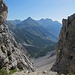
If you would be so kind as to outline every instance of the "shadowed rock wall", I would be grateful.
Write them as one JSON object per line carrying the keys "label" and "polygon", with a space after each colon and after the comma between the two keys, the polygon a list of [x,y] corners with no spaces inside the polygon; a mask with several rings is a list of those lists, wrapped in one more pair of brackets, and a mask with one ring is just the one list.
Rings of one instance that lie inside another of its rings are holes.
{"label": "shadowed rock wall", "polygon": [[58,72],[60,74],[64,73],[63,74],[71,73],[75,73],[75,12],[74,14],[68,17],[68,19],[63,19],[62,24],[62,30],[61,28],[59,39],[58,44],[56,49],[57,55],[56,61],[51,70],[54,71]]}

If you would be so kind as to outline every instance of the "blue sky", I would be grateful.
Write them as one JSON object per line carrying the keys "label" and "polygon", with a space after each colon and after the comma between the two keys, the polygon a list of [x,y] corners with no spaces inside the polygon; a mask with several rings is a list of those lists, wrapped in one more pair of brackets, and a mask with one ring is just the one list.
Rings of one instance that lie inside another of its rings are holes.
{"label": "blue sky", "polygon": [[43,18],[48,18],[59,21],[60,23],[62,19],[65,18],[66,18],[70,15],[74,13],[75,13],[75,0],[4,0],[6,3],[9,9],[8,18],[6,18],[11,20],[18,19],[22,20],[26,19],[28,17],[32,17],[32,18],[37,20]]}

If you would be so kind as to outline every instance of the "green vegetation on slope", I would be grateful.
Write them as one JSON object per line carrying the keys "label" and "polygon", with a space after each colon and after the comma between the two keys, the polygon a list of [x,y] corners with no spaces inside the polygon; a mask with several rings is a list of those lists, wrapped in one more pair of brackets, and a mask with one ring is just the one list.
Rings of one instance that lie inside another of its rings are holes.
{"label": "green vegetation on slope", "polygon": [[0,75],[9,75],[6,70],[7,69],[3,68],[0,70]]}

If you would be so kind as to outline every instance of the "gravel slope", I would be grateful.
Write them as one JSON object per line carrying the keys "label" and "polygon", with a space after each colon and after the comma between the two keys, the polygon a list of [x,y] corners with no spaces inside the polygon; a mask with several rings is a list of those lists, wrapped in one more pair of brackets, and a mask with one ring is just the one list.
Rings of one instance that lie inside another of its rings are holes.
{"label": "gravel slope", "polygon": [[55,55],[51,57],[49,56],[54,52],[56,51],[51,51],[53,52],[48,53],[46,56],[35,59],[32,59],[31,61],[36,68],[36,71],[35,72],[27,73],[22,72],[24,71],[20,72],[16,72],[15,74],[12,75],[59,75],[55,72],[50,71],[50,69],[54,63],[56,58],[56,56]]}

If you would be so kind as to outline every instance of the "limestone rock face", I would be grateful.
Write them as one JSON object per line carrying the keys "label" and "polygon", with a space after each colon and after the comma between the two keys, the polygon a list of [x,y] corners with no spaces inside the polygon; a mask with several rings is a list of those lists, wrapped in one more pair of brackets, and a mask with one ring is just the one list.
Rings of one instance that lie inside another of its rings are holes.
{"label": "limestone rock face", "polygon": [[24,70],[27,72],[30,71],[34,71],[34,69],[28,58],[26,54],[28,53],[26,52],[25,52],[22,46],[16,42],[14,38],[11,33],[13,32],[9,31],[8,27],[7,26],[4,22],[6,20],[8,9],[4,2],[2,1],[4,0],[0,0],[0,69],[5,68],[7,69],[7,71],[11,70],[11,69]]}
{"label": "limestone rock face", "polygon": [[27,71],[34,71],[33,67],[29,60],[27,56],[26,57],[27,52],[24,52],[24,50],[22,46],[20,44],[18,45],[14,38],[11,34],[11,33],[8,28],[7,25],[3,24],[1,25],[0,26],[0,69],[4,67],[6,67],[7,70],[14,69],[19,69]]}
{"label": "limestone rock face", "polygon": [[64,73],[63,74],[71,73],[75,73],[75,12],[74,14],[68,17],[68,19],[63,19],[62,24],[63,25],[60,33],[58,44],[56,49],[57,53],[57,56],[56,61],[51,70],[54,71],[58,72],[60,74]]}
{"label": "limestone rock face", "polygon": [[0,0],[0,25],[3,24],[7,17],[8,9],[8,8],[4,2],[3,0]]}

